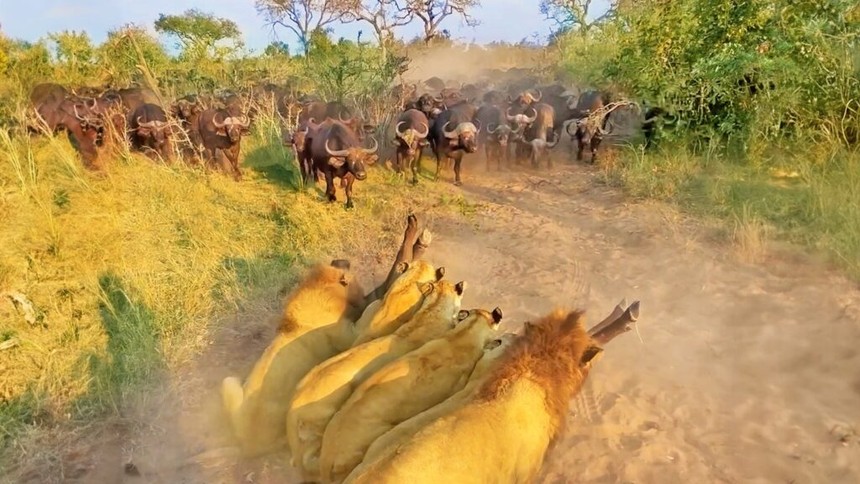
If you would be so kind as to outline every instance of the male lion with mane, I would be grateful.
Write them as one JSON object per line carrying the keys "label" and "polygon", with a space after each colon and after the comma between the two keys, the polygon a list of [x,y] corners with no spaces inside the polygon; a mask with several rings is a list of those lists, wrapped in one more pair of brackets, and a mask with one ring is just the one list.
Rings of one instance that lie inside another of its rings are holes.
{"label": "male lion with mane", "polygon": [[470,401],[452,412],[437,419],[410,438],[391,447],[378,459],[349,476],[346,482],[353,483],[381,484],[454,482],[458,484],[531,483],[539,473],[547,450],[562,431],[570,399],[580,388],[588,373],[592,358],[600,352],[583,326],[583,313],[578,311],[566,313],[558,309],[527,328],[525,334],[516,340]]}

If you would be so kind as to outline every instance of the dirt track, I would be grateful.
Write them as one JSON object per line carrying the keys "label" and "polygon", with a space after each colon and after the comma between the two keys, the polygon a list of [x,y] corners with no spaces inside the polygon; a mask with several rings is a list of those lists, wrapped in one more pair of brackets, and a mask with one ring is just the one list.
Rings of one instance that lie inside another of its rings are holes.
{"label": "dirt track", "polygon": [[[447,268],[447,278],[469,282],[463,307],[502,307],[508,329],[557,305],[588,308],[591,322],[601,319],[622,297],[643,302],[638,334],[630,332],[611,343],[572,409],[566,437],[550,455],[542,482],[679,482],[860,482],[860,294],[855,285],[786,253],[770,254],[761,266],[739,263],[731,248],[714,242],[705,230],[663,205],[630,203],[615,190],[596,184],[592,169],[562,162],[554,169],[481,175],[478,160],[467,160],[462,194],[477,206],[477,214],[465,219],[441,218],[430,221],[435,237],[427,258]],[[103,458],[70,460],[68,469],[84,468],[80,482],[293,482],[281,456],[237,465],[224,429],[218,425],[217,385],[226,374],[244,372],[268,342],[277,305],[253,308],[231,323],[201,364],[173,383],[163,397],[143,404],[158,411],[145,423],[104,434]],[[123,473],[122,464],[133,459],[142,478]],[[177,389],[192,397],[177,398]]]}

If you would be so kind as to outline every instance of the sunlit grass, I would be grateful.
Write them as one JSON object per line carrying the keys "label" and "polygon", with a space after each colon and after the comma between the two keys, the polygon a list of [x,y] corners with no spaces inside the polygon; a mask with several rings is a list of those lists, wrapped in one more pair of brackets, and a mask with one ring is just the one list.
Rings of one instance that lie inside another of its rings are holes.
{"label": "sunlit grass", "polygon": [[276,298],[279,291],[293,282],[297,269],[315,260],[359,256],[390,250],[407,211],[447,205],[439,202],[446,188],[432,183],[415,188],[380,169],[372,170],[368,180],[355,184],[355,208],[347,211],[342,189],[337,203],[323,203],[320,188],[302,186],[289,149],[282,146],[274,119],[261,119],[243,145],[245,179],[240,184],[218,172],[154,162],[142,156],[106,156],[104,173],[85,170],[65,137],[43,138],[12,137],[0,130],[0,291],[16,291],[28,297],[41,317],[35,325],[28,324],[8,299],[0,297],[0,343],[16,338],[17,344],[0,352],[0,440],[6,446],[23,427],[50,425],[64,419],[87,419],[120,409],[125,398],[163,373],[196,357],[219,314],[237,310],[250,297]]}

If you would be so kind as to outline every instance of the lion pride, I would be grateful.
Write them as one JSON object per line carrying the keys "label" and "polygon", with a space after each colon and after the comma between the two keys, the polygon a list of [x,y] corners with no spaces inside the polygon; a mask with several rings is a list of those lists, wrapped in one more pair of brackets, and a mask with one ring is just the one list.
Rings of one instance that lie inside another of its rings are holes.
{"label": "lion pride", "polygon": [[532,325],[512,345],[469,401],[449,414],[443,415],[419,431],[415,435],[392,446],[375,461],[362,467],[361,472],[350,475],[346,482],[375,484],[455,482],[459,484],[514,483],[530,483],[540,471],[547,450],[562,431],[570,398],[578,391],[587,375],[591,360],[599,352],[583,326],[583,313],[578,311],[569,313],[557,310]]}
{"label": "lion pride", "polygon": [[367,449],[374,440],[396,425],[441,402],[463,387],[481,356],[485,347],[493,338],[502,318],[501,310],[496,308],[492,313],[478,309],[460,312],[457,325],[453,330],[388,364],[361,383],[331,420],[324,433],[319,461],[322,482],[341,482],[362,460]]}
{"label": "lion pride", "polygon": [[285,427],[287,406],[297,383],[314,366],[349,346],[351,340],[352,324],[360,316],[364,303],[364,291],[351,272],[349,261],[335,260],[331,264],[315,266],[299,285],[287,296],[279,329],[273,340],[252,369],[244,384],[236,377],[226,377],[222,383],[222,398],[234,431],[244,452],[249,455],[256,455],[277,449],[285,443]]}
{"label": "lion pride", "polygon": [[451,328],[458,314],[465,286],[464,281],[456,284],[443,281],[425,283],[422,287],[424,299],[420,308],[411,320],[399,328],[392,334],[366,342],[329,359],[311,370],[298,384],[287,414],[287,437],[292,456],[292,464],[308,479],[314,479],[319,473],[318,458],[324,431],[332,417],[352,393],[354,388],[384,365],[439,336]]}
{"label": "lion pride", "polygon": [[424,296],[421,290],[423,283],[441,280],[445,272],[443,267],[436,269],[428,262],[420,260],[409,263],[404,261],[399,269],[401,273],[391,284],[382,298],[370,303],[362,316],[356,323],[354,329],[356,339],[351,346],[356,346],[376,338],[390,334],[411,318],[421,305]]}

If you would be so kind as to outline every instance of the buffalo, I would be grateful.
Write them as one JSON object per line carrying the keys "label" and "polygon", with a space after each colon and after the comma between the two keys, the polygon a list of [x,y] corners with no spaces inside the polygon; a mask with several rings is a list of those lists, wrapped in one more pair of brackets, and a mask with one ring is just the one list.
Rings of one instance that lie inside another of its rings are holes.
{"label": "buffalo", "polygon": [[508,144],[513,134],[513,131],[506,121],[505,115],[499,106],[491,105],[484,105],[478,109],[475,116],[475,120],[487,128],[479,133],[478,144],[484,146],[487,166],[488,171],[492,159],[496,159],[499,169],[501,169],[503,161],[508,166],[509,159],[508,152],[509,154]]}
{"label": "buffalo", "polygon": [[308,155],[307,144],[308,139],[313,137],[312,133],[319,129],[319,126],[313,118],[303,121],[287,136],[286,134],[282,135],[285,143],[293,147],[295,159],[299,165],[301,175],[304,183],[309,184],[318,181],[318,175],[313,165],[313,162]]}
{"label": "buffalo", "polygon": [[216,162],[216,150],[221,150],[229,162],[229,167],[225,162],[223,166],[226,172],[232,168],[234,177],[237,181],[241,180],[242,174],[239,165],[239,158],[241,137],[249,132],[250,121],[245,115],[233,116],[225,109],[208,109],[199,114],[198,125],[205,158],[211,163]]}
{"label": "buffalo", "polygon": [[131,146],[134,150],[145,152],[150,156],[157,155],[164,160],[173,160],[173,148],[171,127],[168,122],[166,113],[160,106],[148,103],[142,105],[133,111],[129,117],[129,134]]}
{"label": "buffalo", "polygon": [[552,162],[549,156],[548,150],[554,148],[558,143],[561,137],[555,137],[553,129],[555,113],[551,105],[544,103],[538,103],[531,106],[531,110],[535,113],[523,134],[523,139],[517,144],[525,148],[530,148],[530,153],[532,165],[537,168],[542,158],[547,160],[548,167],[552,167]]}
{"label": "buffalo", "polygon": [[[571,111],[574,121],[567,124],[566,130],[570,136],[577,139],[577,160],[582,160],[582,156],[585,146],[588,145],[592,155],[590,163],[595,163],[597,150],[602,141],[603,136],[609,134],[608,126],[610,113],[604,113],[604,107],[610,103],[609,94],[597,91],[586,91],[578,100],[577,104],[571,107]],[[575,131],[571,134],[571,126],[575,126]]]}
{"label": "buffalo", "polygon": [[435,176],[437,180],[441,169],[442,159],[453,160],[455,177],[454,184],[458,186],[462,184],[460,175],[462,158],[465,153],[475,153],[478,147],[477,142],[478,127],[472,122],[478,108],[469,103],[462,102],[453,106],[439,115],[431,128],[431,142],[437,162]]}
{"label": "buffalo", "polygon": [[405,166],[411,171],[413,176],[412,184],[418,183],[418,174],[420,167],[420,160],[423,148],[429,144],[426,139],[429,133],[429,121],[422,111],[410,109],[401,114],[397,121],[395,128],[397,148],[395,168],[398,173],[402,173]]}
{"label": "buffalo", "polygon": [[369,149],[362,148],[355,132],[342,122],[328,118],[309,137],[305,146],[306,154],[313,163],[313,167],[324,174],[326,182],[326,195],[329,202],[333,202],[337,200],[334,178],[339,178],[343,181],[347,199],[346,207],[351,209],[354,205],[352,198],[352,189],[355,180],[363,180],[367,178],[366,166],[376,163],[376,152],[379,144],[374,139],[374,147]]}

